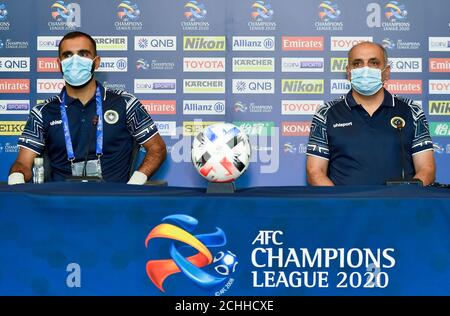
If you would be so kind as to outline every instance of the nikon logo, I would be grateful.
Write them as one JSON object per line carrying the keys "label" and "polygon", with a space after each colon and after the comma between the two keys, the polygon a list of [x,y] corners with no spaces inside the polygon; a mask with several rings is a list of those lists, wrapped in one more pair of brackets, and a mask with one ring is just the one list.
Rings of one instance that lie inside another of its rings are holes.
{"label": "nikon logo", "polygon": [[429,101],[429,114],[432,115],[450,115],[450,101],[437,101],[433,100],[435,101]]}
{"label": "nikon logo", "polygon": [[346,58],[331,58],[330,63],[331,72],[345,72],[348,61],[348,59]]}
{"label": "nikon logo", "polygon": [[226,44],[225,40],[225,36],[185,36],[184,38],[183,49],[186,51],[225,51]]}
{"label": "nikon logo", "polygon": [[324,79],[311,80],[307,79],[308,80],[298,79],[282,79],[282,94],[324,94]]}

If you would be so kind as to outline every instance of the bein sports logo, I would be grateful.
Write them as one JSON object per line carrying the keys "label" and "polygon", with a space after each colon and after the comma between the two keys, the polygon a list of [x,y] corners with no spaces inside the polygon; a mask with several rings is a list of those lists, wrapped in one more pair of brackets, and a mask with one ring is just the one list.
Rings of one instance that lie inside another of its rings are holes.
{"label": "bein sports logo", "polygon": [[193,0],[188,2],[183,6],[186,10],[184,13],[185,18],[189,21],[195,22],[196,21],[200,21],[205,19],[207,14],[207,11],[204,4],[198,1]]}
{"label": "bein sports logo", "polygon": [[140,16],[140,11],[137,5],[138,4],[134,4],[129,1],[123,1],[117,6],[118,10],[119,10],[117,14],[120,20],[124,21],[125,22],[138,20]]}
{"label": "bein sports logo", "polygon": [[252,20],[257,21],[269,21],[272,19],[274,12],[271,7],[271,4],[267,1],[255,1],[252,5],[253,12],[252,10],[251,16]]}
{"label": "bein sports logo", "polygon": [[[146,265],[146,271],[148,276],[152,282],[160,291],[165,292],[163,285],[165,281],[169,276],[181,272],[195,284],[204,289],[211,290],[215,290],[231,282],[230,275],[235,272],[236,266],[238,263],[236,255],[229,251],[218,251],[214,257],[209,248],[224,247],[227,242],[225,233],[220,228],[216,227],[216,231],[212,233],[193,235],[192,233],[196,228],[198,224],[198,220],[188,215],[178,214],[174,214],[163,218],[162,223],[152,229],[145,240],[145,244],[148,249],[150,239],[161,238],[172,240],[169,250],[171,259],[149,260]],[[186,248],[195,249],[197,253],[188,257],[184,257],[181,250]],[[208,267],[213,268],[213,272],[205,271]]]}
{"label": "bein sports logo", "polygon": [[401,21],[406,19],[407,13],[405,9],[405,5],[401,4],[397,1],[389,1],[389,2],[385,7],[386,11],[385,13],[385,17],[391,22]]}
{"label": "bein sports logo", "polygon": [[338,5],[334,3],[331,1],[323,1],[319,6],[319,16],[321,20],[327,22],[331,20],[335,20],[339,18],[341,13],[342,12],[338,9]]}

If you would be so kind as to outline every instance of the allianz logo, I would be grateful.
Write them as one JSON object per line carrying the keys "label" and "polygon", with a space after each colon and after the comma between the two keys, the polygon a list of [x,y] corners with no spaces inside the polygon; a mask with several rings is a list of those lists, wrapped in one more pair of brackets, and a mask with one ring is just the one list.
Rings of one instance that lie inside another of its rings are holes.
{"label": "allianz logo", "polygon": [[54,120],[50,122],[51,127],[52,126],[57,125],[61,125],[62,124],[62,120]]}
{"label": "allianz logo", "polygon": [[333,128],[340,128],[352,126],[352,122],[347,122],[345,123],[337,123],[333,124]]}

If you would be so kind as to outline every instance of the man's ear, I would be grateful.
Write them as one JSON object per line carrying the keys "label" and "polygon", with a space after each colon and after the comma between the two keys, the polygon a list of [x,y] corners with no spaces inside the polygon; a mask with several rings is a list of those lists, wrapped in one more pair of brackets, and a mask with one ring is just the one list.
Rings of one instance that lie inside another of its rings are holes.
{"label": "man's ear", "polygon": [[390,78],[391,68],[390,64],[388,64],[385,69],[382,73],[382,82],[385,82],[389,80]]}
{"label": "man's ear", "polygon": [[94,69],[97,70],[100,66],[101,59],[100,56],[96,56],[94,60]]}
{"label": "man's ear", "polygon": [[348,65],[346,67],[346,74],[347,80],[351,81],[351,71]]}

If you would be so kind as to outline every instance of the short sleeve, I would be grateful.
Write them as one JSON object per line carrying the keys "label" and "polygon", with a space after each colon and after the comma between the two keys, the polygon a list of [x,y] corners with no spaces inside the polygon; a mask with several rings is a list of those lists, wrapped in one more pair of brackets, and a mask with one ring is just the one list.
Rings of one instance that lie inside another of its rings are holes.
{"label": "short sleeve", "polygon": [[326,116],[331,104],[325,104],[319,108],[314,115],[310,128],[310,134],[308,143],[307,148],[307,155],[315,156],[326,159],[328,160],[330,156],[329,152],[329,148],[327,132],[327,127]]}
{"label": "short sleeve", "polygon": [[26,148],[40,155],[44,152],[45,144],[45,133],[42,114],[41,108],[42,110],[43,105],[36,105],[31,111],[23,132],[18,141],[18,146]]}

